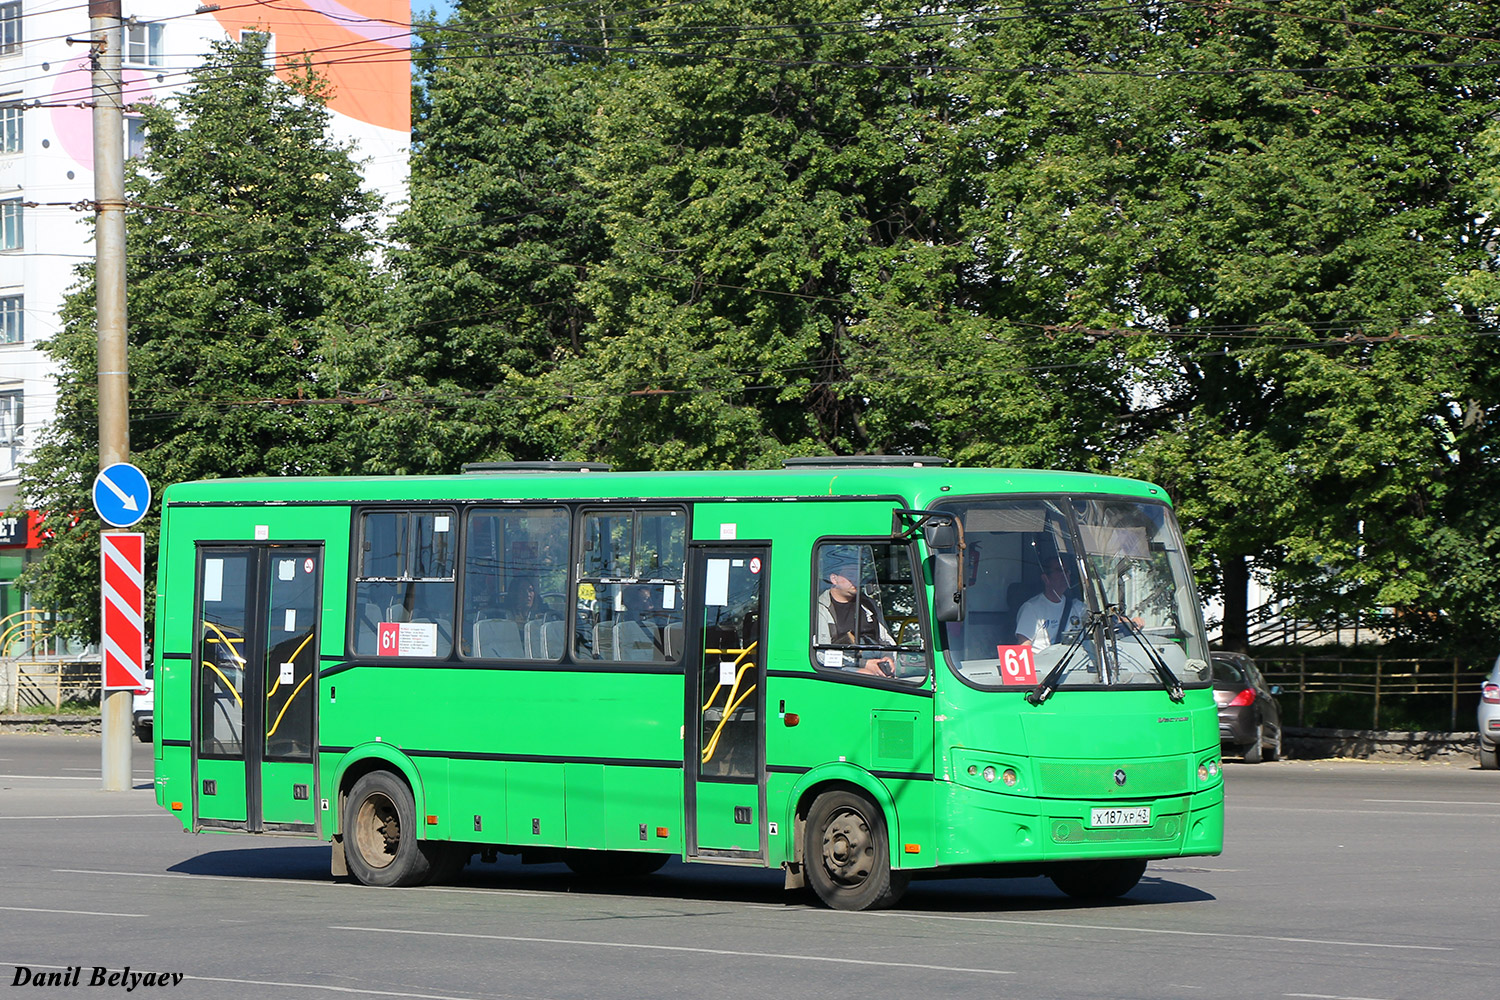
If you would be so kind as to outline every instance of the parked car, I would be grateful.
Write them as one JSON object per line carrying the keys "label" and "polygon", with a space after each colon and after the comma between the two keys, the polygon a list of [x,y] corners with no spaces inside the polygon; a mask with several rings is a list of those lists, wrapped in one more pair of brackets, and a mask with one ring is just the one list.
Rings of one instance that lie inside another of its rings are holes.
{"label": "parked car", "polygon": [[1215,699],[1218,709],[1222,750],[1227,755],[1240,756],[1247,763],[1276,760],[1282,753],[1282,729],[1280,708],[1275,696],[1281,689],[1268,686],[1253,660],[1243,654],[1228,652],[1213,652],[1211,656]]}
{"label": "parked car", "polygon": [[1500,657],[1482,684],[1481,697],[1477,714],[1477,721],[1480,765],[1482,769],[1497,769],[1497,745],[1500,741]]}
{"label": "parked car", "polygon": [[146,672],[146,687],[134,689],[132,703],[134,732],[140,742],[148,743],[152,741],[153,731],[154,699],[154,681],[153,666],[148,664]]}

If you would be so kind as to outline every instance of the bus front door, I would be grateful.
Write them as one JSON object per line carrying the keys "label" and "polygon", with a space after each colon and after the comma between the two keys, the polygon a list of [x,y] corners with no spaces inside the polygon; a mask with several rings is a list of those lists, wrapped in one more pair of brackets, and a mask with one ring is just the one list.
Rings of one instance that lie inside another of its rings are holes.
{"label": "bus front door", "polygon": [[318,821],[314,747],[321,549],[313,546],[249,545],[203,545],[198,548],[193,722],[195,827],[260,831],[316,832]]}
{"label": "bus front door", "polygon": [[764,786],[765,707],[764,674],[769,547],[738,544],[693,546],[692,553],[692,592],[688,610],[696,630],[696,655],[687,659],[686,788],[687,857],[765,859]]}

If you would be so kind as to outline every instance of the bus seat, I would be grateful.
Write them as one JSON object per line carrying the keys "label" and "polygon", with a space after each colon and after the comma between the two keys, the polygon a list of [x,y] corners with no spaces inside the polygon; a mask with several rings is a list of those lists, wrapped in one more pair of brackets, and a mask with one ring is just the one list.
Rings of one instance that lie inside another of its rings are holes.
{"label": "bus seat", "polygon": [[[542,623],[541,636],[542,641],[541,646],[540,658],[549,659],[560,659],[564,653],[565,640],[564,623],[560,620],[550,620]],[[534,650],[533,657],[537,655]]]}
{"label": "bus seat", "polygon": [[679,621],[672,621],[667,624],[663,630],[663,653],[665,660],[670,662],[675,661],[681,657],[683,651],[684,637],[684,624]]}
{"label": "bus seat", "polygon": [[615,622],[602,622],[595,625],[593,629],[593,646],[596,658],[611,660],[617,659],[615,636]]}
{"label": "bus seat", "polygon": [[631,620],[624,620],[615,624],[613,638],[615,649],[615,658],[623,660],[651,660],[655,658],[656,650],[656,642],[650,631],[639,623]]}
{"label": "bus seat", "polygon": [[356,654],[371,655],[377,653],[378,637],[378,624],[382,619],[379,606],[362,601],[356,621],[355,650]]}
{"label": "bus seat", "polygon": [[474,625],[474,655],[488,657],[511,658],[524,658],[526,650],[519,624],[509,619],[493,618],[481,620]]}
{"label": "bus seat", "polygon": [[411,621],[411,613],[402,604],[396,603],[389,606],[385,613],[385,621],[392,622],[406,622]]}
{"label": "bus seat", "polygon": [[998,655],[997,646],[1013,644],[1015,636],[1013,622],[1015,617],[1009,612],[989,612],[970,610],[964,619],[964,658],[993,658]]}

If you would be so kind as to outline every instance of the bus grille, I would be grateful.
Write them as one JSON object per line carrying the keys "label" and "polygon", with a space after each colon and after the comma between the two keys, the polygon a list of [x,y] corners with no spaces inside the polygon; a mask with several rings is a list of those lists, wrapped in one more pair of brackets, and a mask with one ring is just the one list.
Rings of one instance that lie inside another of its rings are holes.
{"label": "bus grille", "polygon": [[[1036,774],[1039,794],[1044,797],[1101,799],[1146,797],[1164,795],[1181,794],[1192,790],[1189,780],[1191,776],[1188,761],[1178,760],[1118,761],[1108,763],[1044,760],[1036,761]],[[1123,785],[1116,781],[1116,771],[1123,771],[1126,779]]]}

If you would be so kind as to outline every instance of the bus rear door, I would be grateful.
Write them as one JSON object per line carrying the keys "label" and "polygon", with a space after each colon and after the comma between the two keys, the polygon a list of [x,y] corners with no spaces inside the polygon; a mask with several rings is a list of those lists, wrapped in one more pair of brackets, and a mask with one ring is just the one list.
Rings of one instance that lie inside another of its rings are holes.
{"label": "bus rear door", "polygon": [[312,545],[199,545],[197,564],[193,731],[194,827],[240,829],[250,831],[316,832],[317,824],[314,742],[322,552]]}
{"label": "bus rear door", "polygon": [[765,860],[764,812],[765,707],[764,674],[769,547],[743,544],[723,545],[704,544],[691,548],[689,619],[696,632],[696,655],[687,659],[686,777],[687,856],[718,859],[741,858]]}

